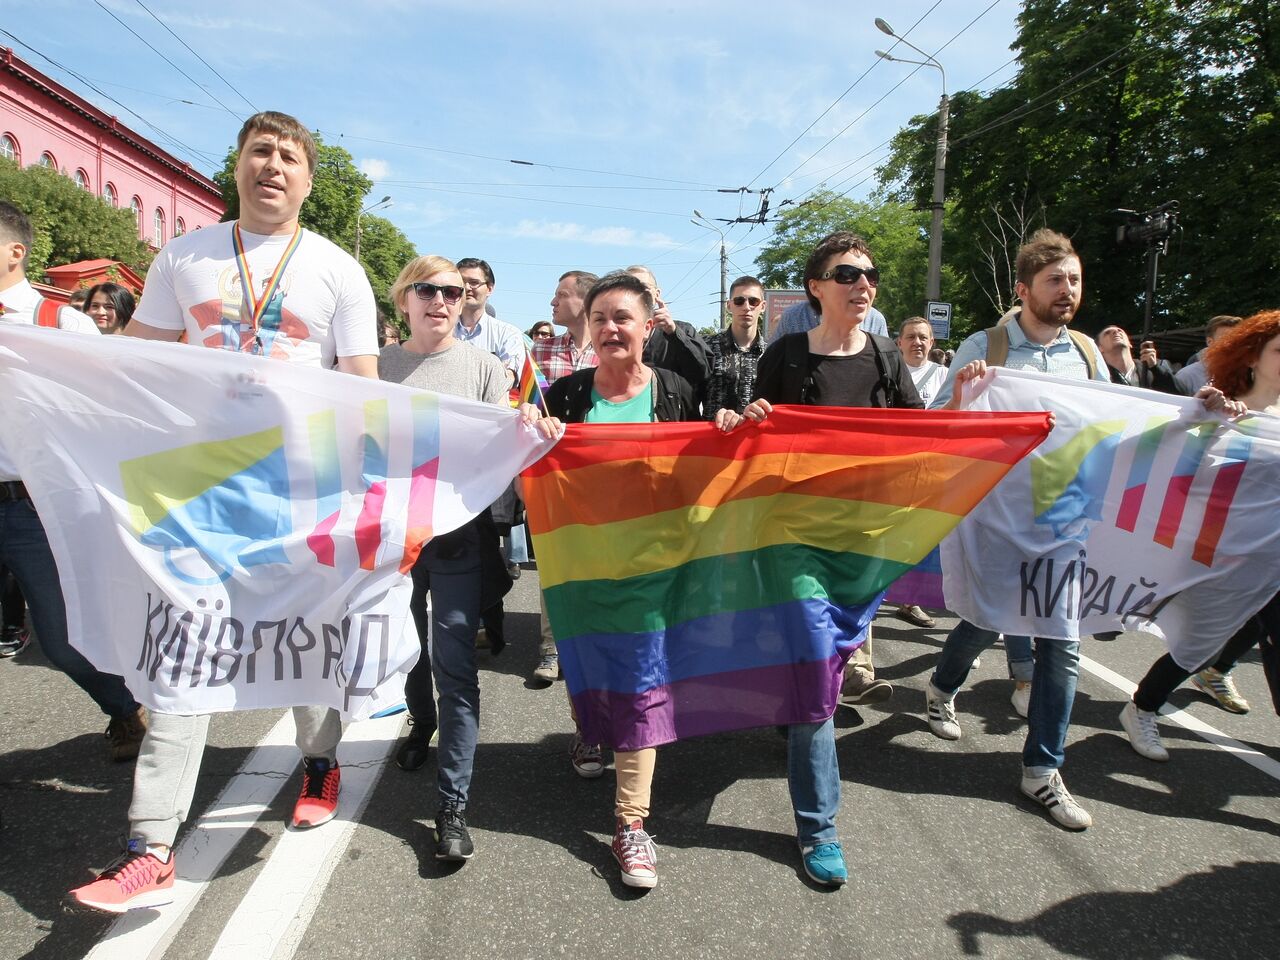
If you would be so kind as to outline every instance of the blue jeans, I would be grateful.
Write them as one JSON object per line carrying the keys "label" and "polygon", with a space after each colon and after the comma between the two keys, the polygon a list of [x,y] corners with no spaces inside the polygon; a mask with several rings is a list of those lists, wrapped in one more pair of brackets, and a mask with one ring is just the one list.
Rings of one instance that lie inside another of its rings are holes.
{"label": "blue jeans", "polygon": [[841,783],[835,744],[833,718],[820,723],[794,724],[788,728],[788,779],[799,844],[805,846],[837,839],[835,820],[840,801]]}
{"label": "blue jeans", "polygon": [[[419,722],[438,721],[437,769],[440,802],[466,807],[478,735],[480,696],[475,640],[480,616],[481,588],[480,539],[473,523],[458,530],[430,541],[423,550],[412,572],[415,590],[412,608],[425,652],[406,680],[406,701],[410,714]],[[424,598],[431,592],[430,649],[426,649]],[[432,701],[432,675],[439,708]]]}
{"label": "blue jeans", "polygon": [[1033,647],[1031,637],[1005,634],[1004,640],[1007,662],[1010,676],[1017,681],[1023,682],[1032,680],[1034,665]]}
{"label": "blue jeans", "polygon": [[86,692],[106,715],[115,718],[136,714],[139,707],[120,676],[101,672],[69,644],[64,600],[56,566],[44,528],[30,499],[21,499],[0,503],[0,564],[6,566],[18,582],[31,612],[33,626],[46,658]]}
{"label": "blue jeans", "polygon": [[[1063,765],[1065,741],[1077,682],[1079,659],[1079,641],[1036,638],[1034,642],[1034,666],[1028,714],[1028,731],[1023,753],[1023,766],[1033,773],[1041,776]],[[931,679],[932,684],[945,695],[953,696],[964,683],[976,657],[993,644],[998,634],[961,620],[947,638]]]}

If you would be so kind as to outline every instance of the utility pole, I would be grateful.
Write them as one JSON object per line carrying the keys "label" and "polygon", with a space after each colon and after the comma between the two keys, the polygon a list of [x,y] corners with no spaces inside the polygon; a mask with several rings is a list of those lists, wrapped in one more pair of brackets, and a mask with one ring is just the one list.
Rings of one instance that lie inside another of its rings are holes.
{"label": "utility pole", "polygon": [[720,236],[720,311],[718,325],[721,329],[727,326],[727,256],[725,235],[723,231],[705,218],[699,211],[694,209],[694,218],[690,222],[698,226],[713,230]]}
{"label": "utility pole", "polygon": [[931,225],[929,248],[926,299],[930,301],[940,301],[942,237],[945,189],[945,174],[949,113],[949,100],[946,90],[945,70],[935,58],[895,33],[890,25],[881,18],[876,18],[874,22],[877,29],[915,51],[925,58],[921,61],[898,58],[884,51],[875,51],[877,57],[889,61],[934,67],[940,71],[942,82],[942,93],[938,110],[938,127],[936,143]]}

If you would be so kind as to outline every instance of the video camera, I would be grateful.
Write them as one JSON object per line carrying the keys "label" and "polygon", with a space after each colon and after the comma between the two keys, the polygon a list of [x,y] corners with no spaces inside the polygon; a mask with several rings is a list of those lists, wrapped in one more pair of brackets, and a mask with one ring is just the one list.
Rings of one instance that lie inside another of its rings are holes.
{"label": "video camera", "polygon": [[1126,222],[1117,227],[1116,237],[1118,243],[1148,246],[1159,246],[1166,243],[1176,228],[1179,204],[1175,199],[1162,204],[1142,214],[1131,210],[1120,210],[1114,211],[1126,217]]}

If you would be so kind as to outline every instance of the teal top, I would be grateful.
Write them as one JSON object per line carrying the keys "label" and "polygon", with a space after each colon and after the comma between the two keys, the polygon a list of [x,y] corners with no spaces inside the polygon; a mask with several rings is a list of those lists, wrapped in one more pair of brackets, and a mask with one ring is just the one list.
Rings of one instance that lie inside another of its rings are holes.
{"label": "teal top", "polygon": [[656,377],[651,377],[649,385],[632,398],[619,402],[612,402],[603,398],[593,386],[591,393],[592,408],[586,413],[584,423],[646,423],[654,421],[654,409],[653,390]]}

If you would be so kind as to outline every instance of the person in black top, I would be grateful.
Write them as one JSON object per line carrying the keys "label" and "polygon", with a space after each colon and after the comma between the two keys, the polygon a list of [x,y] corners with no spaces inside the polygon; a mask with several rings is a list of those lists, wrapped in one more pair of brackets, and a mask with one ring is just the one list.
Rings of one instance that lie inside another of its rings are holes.
{"label": "person in black top", "polygon": [[706,341],[710,371],[704,390],[703,415],[712,421],[720,409],[729,408],[740,414],[745,407],[755,396],[755,384],[759,361],[767,344],[759,329],[760,319],[765,307],[765,292],[760,281],[752,276],[744,276],[735,280],[730,287],[729,311],[731,320],[729,326]]}

